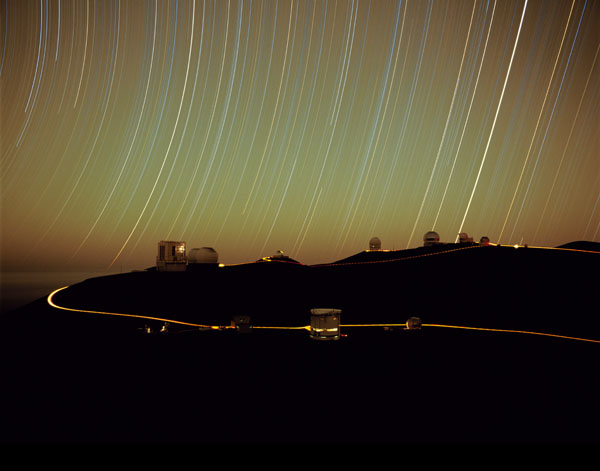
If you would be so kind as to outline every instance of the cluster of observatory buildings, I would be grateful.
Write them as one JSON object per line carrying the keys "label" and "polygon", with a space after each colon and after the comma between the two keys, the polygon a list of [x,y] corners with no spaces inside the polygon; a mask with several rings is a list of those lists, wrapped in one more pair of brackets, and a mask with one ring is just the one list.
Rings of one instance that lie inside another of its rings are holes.
{"label": "cluster of observatory buildings", "polygon": [[[160,241],[158,244],[158,253],[156,259],[156,267],[157,271],[165,272],[192,271],[209,266],[219,266],[218,255],[214,248],[209,247],[193,248],[188,252],[186,252],[186,242],[182,241]],[[437,232],[429,231],[424,235],[423,242],[423,247],[429,247],[443,245]],[[381,251],[382,247],[381,240],[377,237],[373,237],[369,242],[369,247],[368,251]],[[474,243],[473,237],[469,237],[467,233],[460,233],[458,240],[460,244],[465,244]],[[278,260],[291,260],[280,251],[271,257],[266,257],[261,260]],[[479,245],[489,245],[489,238],[484,236],[479,241]]]}
{"label": "cluster of observatory buildings", "polygon": [[[193,248],[186,254],[186,243],[182,241],[159,241],[158,246],[158,251],[156,259],[156,270],[160,272],[192,272],[197,271],[205,273],[213,267],[224,266],[218,262],[218,253],[210,247]],[[310,310],[310,337],[317,340],[337,340],[341,338],[340,327],[341,310],[330,308],[315,308]],[[248,332],[252,328],[249,316],[234,316],[230,326],[241,332]],[[423,247],[433,247],[447,245],[441,241],[438,233],[431,231],[425,234],[423,240]],[[382,248],[381,239],[374,237],[369,240],[369,248],[364,252],[391,252]],[[284,255],[283,251],[279,251],[274,255],[265,257],[258,261],[295,261]],[[406,330],[421,329],[421,320],[417,317],[410,317],[406,323]],[[466,233],[460,233],[458,240],[459,244],[476,244]],[[486,236],[480,239],[479,245],[489,245],[489,240]],[[161,332],[167,332],[166,323]]]}

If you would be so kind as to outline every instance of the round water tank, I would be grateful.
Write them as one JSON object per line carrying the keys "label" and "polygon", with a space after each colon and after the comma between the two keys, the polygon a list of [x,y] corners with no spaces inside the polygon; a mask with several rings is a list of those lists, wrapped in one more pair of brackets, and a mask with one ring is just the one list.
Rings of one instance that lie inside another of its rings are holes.
{"label": "round water tank", "polygon": [[424,239],[424,244],[425,246],[432,245],[439,243],[440,240],[438,232],[430,231],[424,235],[423,241]]}
{"label": "round water tank", "polygon": [[381,250],[381,241],[378,237],[374,237],[370,239],[369,244],[369,250]]}
{"label": "round water tank", "polygon": [[218,264],[218,254],[213,248],[207,247],[200,248],[192,248],[188,254],[188,264]]}

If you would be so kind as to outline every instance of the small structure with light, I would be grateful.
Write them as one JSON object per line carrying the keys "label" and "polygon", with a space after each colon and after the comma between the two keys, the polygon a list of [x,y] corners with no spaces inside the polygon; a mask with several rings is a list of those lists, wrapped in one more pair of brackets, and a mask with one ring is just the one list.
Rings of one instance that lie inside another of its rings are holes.
{"label": "small structure with light", "polygon": [[319,308],[317,309],[311,309],[310,334],[310,338],[318,340],[339,340],[340,336],[340,317],[341,309]]}
{"label": "small structure with light", "polygon": [[251,332],[252,327],[250,323],[250,316],[242,315],[235,315],[231,323],[231,327],[236,329],[239,333],[246,333]]}
{"label": "small structure with light", "polygon": [[142,330],[144,333],[149,334],[153,334],[154,332],[151,326],[147,324],[145,324],[143,328],[139,328],[138,330]]}
{"label": "small structure with light", "polygon": [[432,246],[440,244],[440,238],[438,233],[433,231],[429,231],[424,235],[423,239],[424,243],[423,245],[426,247]]}
{"label": "small structure with light", "polygon": [[259,262],[274,262],[272,261],[281,262],[289,262],[297,264],[301,264],[301,263],[285,254],[283,250],[279,250],[273,255],[264,257],[259,260],[256,261]]}
{"label": "small structure with light", "polygon": [[406,325],[406,329],[409,330],[420,330],[422,325],[421,319],[418,317],[411,317],[407,320]]}
{"label": "small structure with light", "polygon": [[377,251],[381,250],[381,241],[378,237],[374,237],[370,239],[369,244],[369,250],[372,251]]}
{"label": "small structure with light", "polygon": [[480,239],[479,244],[483,246],[489,246],[490,244],[490,239],[486,236],[482,236]]}
{"label": "small structure with light", "polygon": [[160,241],[158,244],[158,252],[156,262],[157,271],[186,271],[186,243],[182,241]]}

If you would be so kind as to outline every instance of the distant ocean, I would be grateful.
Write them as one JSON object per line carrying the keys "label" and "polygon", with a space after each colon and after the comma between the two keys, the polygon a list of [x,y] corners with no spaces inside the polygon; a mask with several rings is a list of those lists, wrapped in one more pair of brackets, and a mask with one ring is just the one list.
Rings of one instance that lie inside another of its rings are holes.
{"label": "distant ocean", "polygon": [[113,273],[99,272],[2,272],[0,275],[0,313],[5,313],[41,298],[56,289],[77,283],[89,278],[107,275]]}

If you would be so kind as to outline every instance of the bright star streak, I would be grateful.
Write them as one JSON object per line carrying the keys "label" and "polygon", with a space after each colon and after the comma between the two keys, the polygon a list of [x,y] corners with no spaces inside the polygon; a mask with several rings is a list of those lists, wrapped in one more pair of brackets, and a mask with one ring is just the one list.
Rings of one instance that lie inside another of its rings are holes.
{"label": "bright star streak", "polygon": [[79,95],[83,77],[86,60],[87,52],[88,39],[89,23],[89,0],[86,0],[86,35],[84,51],[84,55],[80,77],[79,83],[78,85],[77,92],[73,107],[76,107]]}
{"label": "bright star streak", "polygon": [[161,175],[173,142],[174,136],[178,125],[188,80],[191,57],[195,19],[195,2],[193,2],[191,26],[190,44],[189,47],[185,78],[177,115],[169,143],[158,174],[151,191],[141,212],[135,224],[121,248],[107,268],[109,270],[121,254],[135,231],[140,221],[144,214],[153,195]]}
{"label": "bright star streak", "polygon": [[426,189],[412,230],[408,240],[407,247],[409,247],[419,220],[427,197],[430,189],[434,174],[436,170],[442,148],[454,106],[456,96],[461,77],[464,61],[470,37],[474,14],[476,9],[477,1],[475,0],[472,11],[467,36],[463,50],[462,56],[452,98],[450,107],[436,156]]}
{"label": "bright star streak", "polygon": [[[555,113],[556,107],[562,88],[564,81],[571,59],[573,51],[579,32],[582,21],[585,13],[585,9],[587,5],[587,1],[585,2],[582,13],[568,58],[563,73],[558,92],[557,92],[550,117],[549,117],[541,144],[536,159],[525,194],[523,197],[520,209],[515,220],[514,227],[508,240],[512,239],[513,234],[521,215],[522,210],[530,190],[531,183],[536,170],[539,159],[547,137],[549,128]],[[561,49],[568,27],[568,19],[561,43]],[[572,12],[574,4],[574,0],[570,11]],[[558,55],[557,57],[557,63],[558,61]]]}
{"label": "bright star streak", "polygon": [[[230,6],[230,1],[228,1],[227,8],[226,30],[223,48],[223,58],[222,58],[216,94],[215,95],[208,128],[201,151],[192,176],[190,185],[189,185],[182,203],[176,216],[173,220],[173,222],[167,233],[171,234],[179,218],[191,191],[193,183],[195,180],[199,167],[200,163],[203,159],[213,122],[221,87],[223,72],[225,61],[229,28]],[[187,227],[191,215],[191,213],[185,226]]]}
{"label": "bright star streak", "polygon": [[[253,182],[248,199],[241,214],[244,214],[252,196],[257,179],[263,164],[263,163],[268,146],[270,142],[274,121],[278,110],[282,84],[283,82],[284,73],[288,55],[288,47],[289,43],[293,8],[290,8],[290,14],[288,22],[288,31],[286,39],[286,44],[282,69],[275,106],[268,133],[266,139],[265,144],[256,175]],[[293,0],[292,5],[293,7]]]}
{"label": "bright star streak", "polygon": [[575,1],[573,0],[561,41],[559,49],[548,84],[544,98],[529,147],[512,199],[508,211],[498,238],[498,242],[500,242],[516,197],[524,173],[535,139],[540,122],[554,75],[558,62],[570,20]]}
{"label": "bright star streak", "polygon": [[[579,115],[592,75],[600,49],[600,43],[599,43],[585,85],[574,117],[572,123],[561,157],[559,164],[556,171],[543,209],[540,215],[539,221],[534,234],[534,239],[537,239],[538,232],[541,224],[544,219],[545,214],[553,192],[569,146]],[[584,235],[586,233],[589,226],[589,222],[584,231]]]}
{"label": "bright star streak", "polygon": [[455,167],[456,162],[460,151],[467,126],[470,116],[474,99],[476,94],[483,65],[484,62],[493,21],[496,7],[496,0],[494,0],[494,4],[487,33],[483,52],[478,71],[467,114],[462,130],[457,149],[454,156],[452,165],[438,210],[432,227],[436,227],[447,192]]}
{"label": "bright star streak", "polygon": [[82,241],[72,254],[71,261],[79,252],[94,230],[100,220],[113,196],[114,192],[118,185],[128,162],[134,145],[143,115],[146,104],[148,90],[152,73],[156,35],[157,3],[158,0],[155,0],[155,5],[153,43],[149,71],[142,105],[132,140],[125,159],[115,182],[99,214],[86,235]]}
{"label": "bright star streak", "polygon": [[[485,162],[490,143],[495,127],[499,111],[501,106],[512,65],[515,53],[518,43],[525,14],[528,0],[525,0],[518,31],[513,48],[508,68],[504,82],[501,94],[492,125],[479,169],[467,207],[459,228],[458,233],[462,233],[463,226],[471,204],[483,166]],[[458,241],[458,234],[456,237],[456,241]]]}

